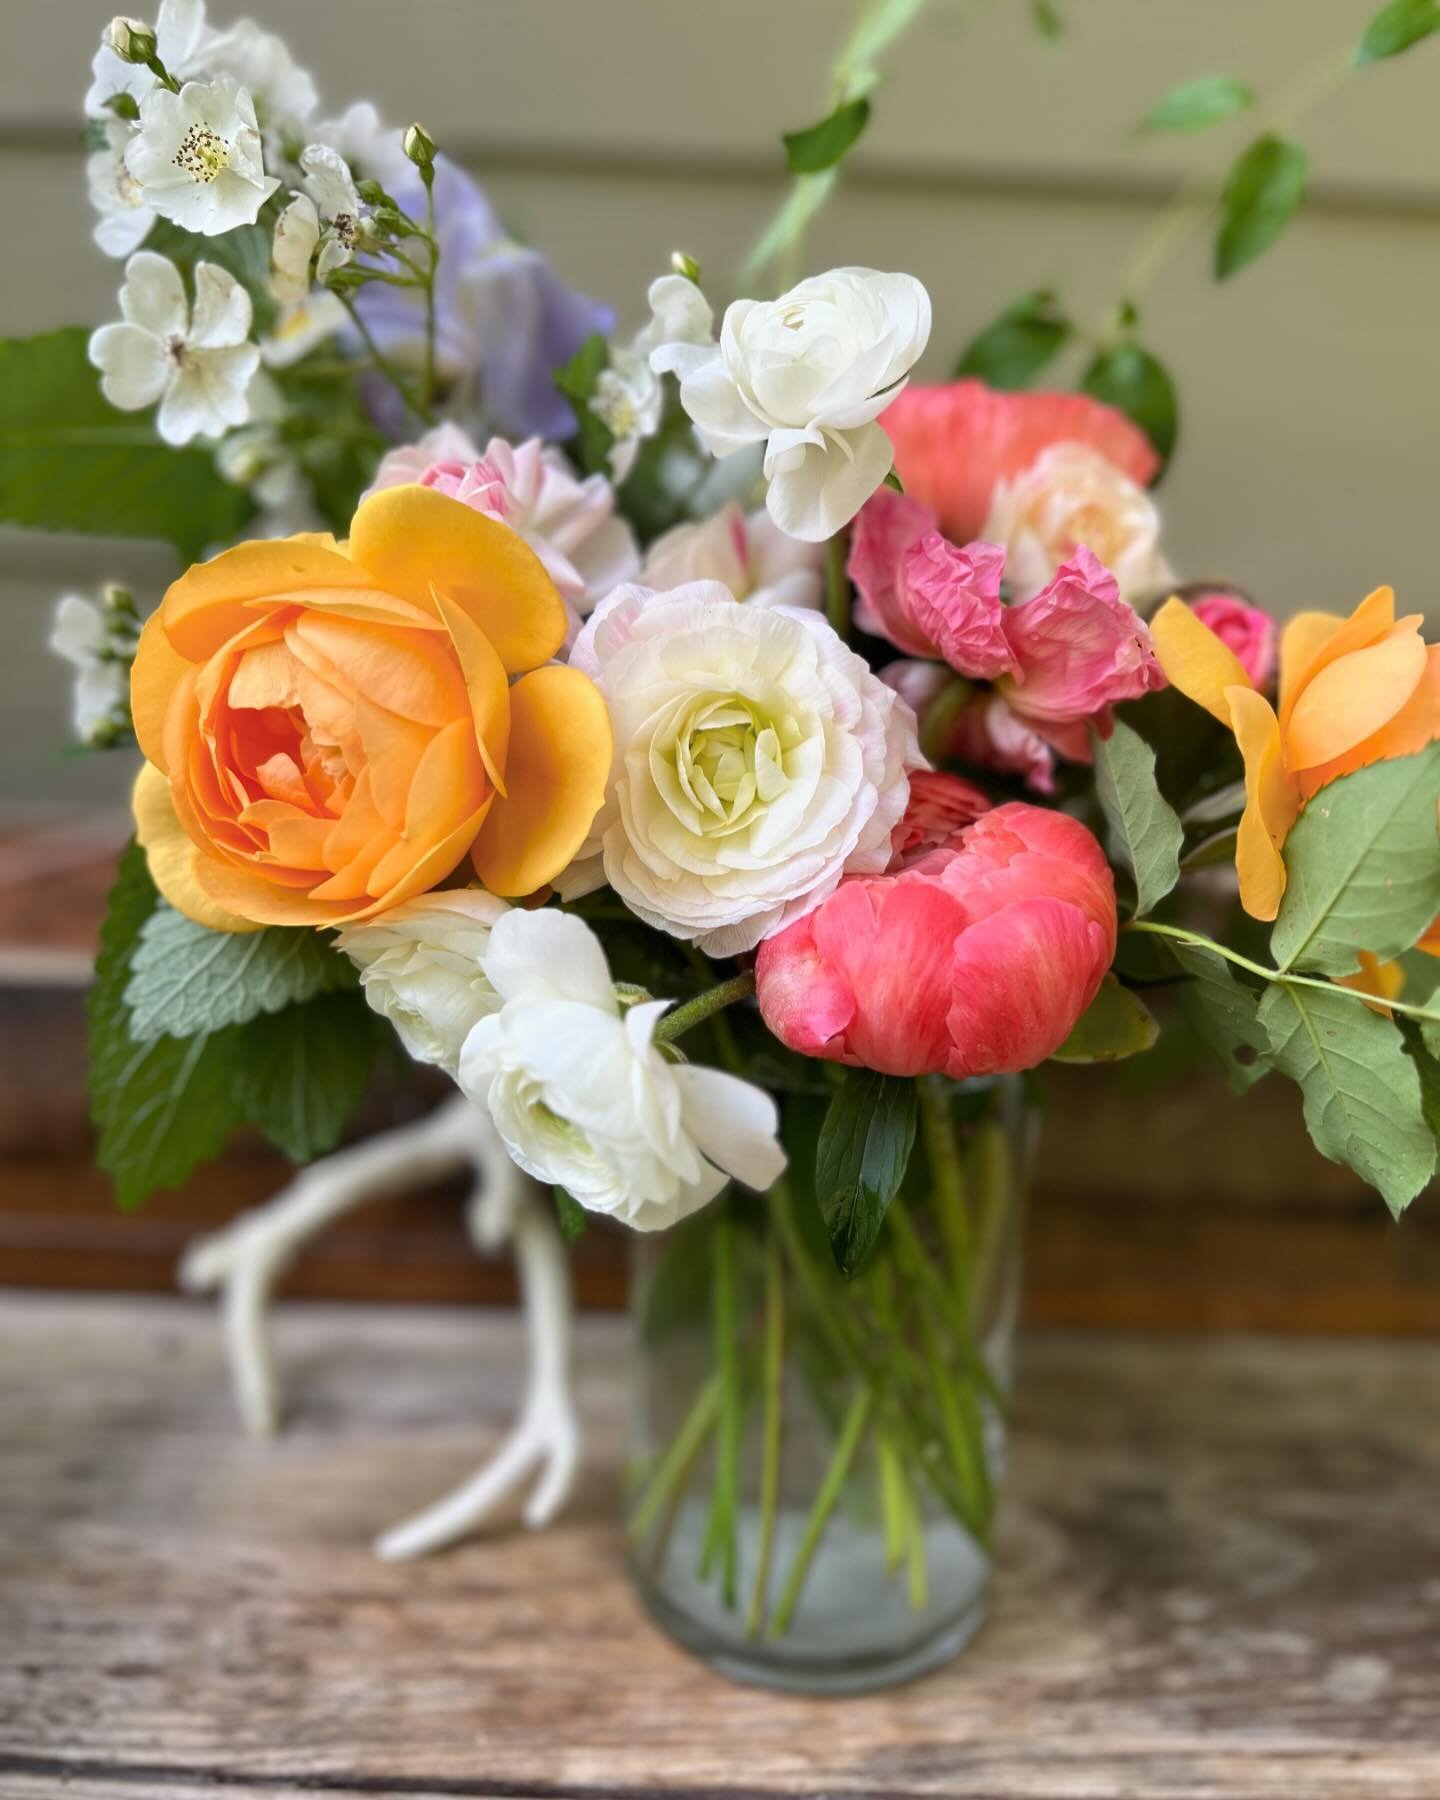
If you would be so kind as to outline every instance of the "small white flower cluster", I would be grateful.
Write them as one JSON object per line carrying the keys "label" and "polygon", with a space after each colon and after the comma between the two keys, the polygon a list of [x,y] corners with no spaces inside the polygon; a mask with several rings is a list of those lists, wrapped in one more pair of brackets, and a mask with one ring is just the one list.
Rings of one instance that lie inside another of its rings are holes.
{"label": "small white flower cluster", "polygon": [[139,638],[140,621],[129,591],[114,585],[105,588],[99,605],[89,598],[71,593],[61,597],[56,606],[49,647],[73,667],[72,716],[77,740],[96,749],[115,744],[130,728],[129,686],[130,668]]}

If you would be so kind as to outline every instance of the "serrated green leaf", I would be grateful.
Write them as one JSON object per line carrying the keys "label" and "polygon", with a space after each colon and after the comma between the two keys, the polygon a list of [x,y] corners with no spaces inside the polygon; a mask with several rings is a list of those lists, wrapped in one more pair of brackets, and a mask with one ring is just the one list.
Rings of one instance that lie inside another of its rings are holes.
{"label": "serrated green leaf", "polygon": [[1086,1064],[1119,1061],[1152,1048],[1159,1036],[1159,1025],[1143,1001],[1112,974],[1106,974],[1094,999],[1060,1048],[1053,1053],[1052,1060],[1063,1063]]}
{"label": "serrated green leaf", "polygon": [[849,1069],[834,1094],[821,1129],[816,1156],[815,1188],[835,1267],[847,1278],[857,1271],[879,1232],[886,1212],[903,1180],[916,1133],[917,1099],[914,1081],[863,1069]]}
{"label": "serrated green leaf", "polygon": [[1393,0],[1372,17],[1363,35],[1354,59],[1357,68],[1397,55],[1440,30],[1440,10],[1432,0]]}
{"label": "serrated green leaf", "polygon": [[334,1148],[363,1097],[379,1043],[377,1019],[358,992],[326,993],[305,1003],[258,1016],[231,1030],[236,1040],[234,1095],[243,1116],[266,1134],[293,1162],[304,1163]]}
{"label": "serrated green leaf", "polygon": [[588,1230],[589,1214],[566,1188],[556,1185],[553,1190],[558,1224],[563,1239],[568,1243],[575,1243]]}
{"label": "serrated green leaf", "polygon": [[1215,270],[1218,280],[1227,278],[1257,258],[1282,234],[1304,198],[1308,169],[1308,153],[1299,145],[1268,133],[1249,147],[1232,168],[1221,202],[1221,222],[1216,244]]}
{"label": "serrated green leaf", "polygon": [[1085,371],[1080,384],[1082,391],[1126,414],[1148,437],[1164,465],[1171,458],[1178,433],[1178,399],[1172,379],[1161,363],[1153,355],[1134,343],[1122,343],[1101,351]]}
{"label": "serrated green leaf", "polygon": [[1363,950],[1387,962],[1412,946],[1440,913],[1440,838],[1435,811],[1440,790],[1440,745],[1437,741],[1416,755],[1377,763],[1331,782],[1312,797],[1285,842],[1287,887],[1271,938],[1271,954],[1281,970],[1302,969],[1338,976],[1356,971]]}
{"label": "serrated green leaf", "polygon": [[87,1000],[91,1107],[100,1133],[96,1162],[114,1178],[119,1205],[136,1208],[155,1188],[179,1186],[197,1164],[217,1154],[241,1116],[232,1093],[236,1046],[233,1032],[136,1044],[131,1035],[125,993],[130,977],[131,957],[144,925],[159,903],[143,851],[133,843],[122,858],[101,934],[95,981]]}
{"label": "serrated green leaf", "polygon": [[201,1031],[213,1031],[358,983],[354,966],[326,936],[305,927],[273,927],[249,934],[212,931],[161,902],[145,922],[131,960],[131,974],[125,997],[131,1013],[130,1033],[137,1042],[164,1036],[184,1038]]}
{"label": "serrated green leaf", "polygon": [[1092,729],[1097,794],[1107,821],[1131,868],[1136,884],[1136,917],[1144,915],[1173,889],[1179,878],[1179,858],[1184,833],[1178,817],[1161,794],[1155,779],[1156,755],[1143,738],[1123,721],[1116,720],[1108,740]]}
{"label": "serrated green leaf", "polygon": [[1226,960],[1211,950],[1170,940],[1166,946],[1183,973],[1190,978],[1175,989],[1178,1005],[1194,1033],[1220,1060],[1234,1092],[1241,1095],[1271,1070],[1267,1059],[1271,1042],[1258,1017],[1259,992],[1241,983]]}
{"label": "serrated green leaf", "polygon": [[1072,326],[1056,309],[1055,296],[1047,290],[1036,290],[1017,299],[969,343],[955,367],[956,378],[977,378],[998,389],[1023,390],[1054,357],[1070,337]]}
{"label": "serrated green leaf", "polygon": [[160,539],[171,542],[187,558],[195,558],[209,545],[234,539],[254,509],[248,494],[219,477],[211,451],[200,447],[175,449],[160,442],[146,413],[118,413],[99,394],[98,374],[85,357],[89,333],[73,328],[26,339],[0,340],[0,521],[38,529]]}
{"label": "serrated green leaf", "polygon": [[837,165],[849,151],[865,130],[870,114],[869,102],[863,96],[840,104],[825,118],[814,125],[795,132],[783,134],[788,168],[792,174],[819,174]]}
{"label": "serrated green leaf", "polygon": [[1306,1125],[1318,1150],[1330,1160],[1346,1164],[1381,1193],[1396,1217],[1425,1186],[1436,1169],[1436,1144],[1423,1115],[1419,1075],[1395,1024],[1342,989],[1325,991],[1278,981],[1266,989],[1257,1013],[1270,1041],[1272,1061],[1302,1087]]}
{"label": "serrated green leaf", "polygon": [[1206,129],[1246,109],[1254,103],[1255,94],[1247,84],[1231,76],[1214,75],[1195,78],[1180,84],[1164,96],[1140,122],[1138,130],[1154,132],[1194,132]]}

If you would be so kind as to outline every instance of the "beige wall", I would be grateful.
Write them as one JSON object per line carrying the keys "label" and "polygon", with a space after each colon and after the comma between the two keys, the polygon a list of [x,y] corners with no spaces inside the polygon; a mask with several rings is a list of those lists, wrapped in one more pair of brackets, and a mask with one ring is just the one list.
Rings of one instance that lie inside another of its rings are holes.
{"label": "beige wall", "polygon": [[[1440,42],[1350,78],[1301,131],[1316,162],[1313,204],[1275,253],[1222,289],[1210,282],[1205,238],[1187,243],[1146,302],[1147,339],[1177,374],[1184,412],[1181,446],[1163,492],[1172,558],[1186,577],[1229,577],[1275,607],[1346,606],[1380,580],[1394,581],[1406,603],[1436,609],[1430,574],[1440,302],[1440,146],[1434,125]],[[778,189],[776,135],[822,109],[828,59],[852,8],[824,0],[465,0],[251,0],[250,14],[285,33],[335,106],[363,93],[399,122],[414,116],[482,175],[503,212],[571,278],[636,318],[644,283],[677,244],[697,254],[718,286],[753,237]],[[937,317],[927,373],[941,375],[963,342],[1018,290],[1054,283],[1084,319],[1102,317],[1126,263],[1176,180],[1247,140],[1243,123],[1204,139],[1135,142],[1128,124],[1177,79],[1225,68],[1269,92],[1317,54],[1355,41],[1374,0],[1059,0],[1071,28],[1060,46],[1036,39],[1023,0],[933,4],[901,48],[850,177],[813,234],[808,263],[861,262],[913,270],[930,285]],[[22,19],[0,67],[0,216],[7,224],[0,332],[19,333],[109,317],[119,271],[92,247],[74,121],[103,7],[74,0],[0,0],[4,16]],[[64,678],[40,650],[49,600],[60,587],[113,569],[154,585],[165,578],[163,555],[0,537],[0,601],[13,625],[0,666],[0,823],[20,810],[80,806],[118,790],[117,758],[60,764]]]}

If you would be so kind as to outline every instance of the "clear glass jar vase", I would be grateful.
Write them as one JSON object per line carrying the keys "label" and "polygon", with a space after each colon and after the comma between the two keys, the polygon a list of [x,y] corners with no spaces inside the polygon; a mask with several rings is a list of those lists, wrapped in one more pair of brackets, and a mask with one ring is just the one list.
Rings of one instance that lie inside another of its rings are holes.
{"label": "clear glass jar vase", "polygon": [[929,1077],[920,1083],[919,1129],[907,1179],[862,1267],[847,1281],[836,1275],[813,1186],[814,1133],[787,1100],[784,1130],[792,1168],[763,1198],[733,1190],[670,1234],[637,1238],[632,1287],[633,1340],[627,1535],[634,1579],[650,1612],[678,1642],[732,1678],[809,1693],[859,1692],[911,1678],[955,1656],[984,1618],[1018,1288],[1022,1201],[1033,1121],[1017,1078],[963,1085]]}

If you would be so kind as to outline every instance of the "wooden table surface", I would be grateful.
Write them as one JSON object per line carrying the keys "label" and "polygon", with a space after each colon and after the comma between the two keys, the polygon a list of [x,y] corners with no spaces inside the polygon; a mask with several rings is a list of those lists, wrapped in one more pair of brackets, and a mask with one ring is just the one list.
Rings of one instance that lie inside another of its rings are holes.
{"label": "wooden table surface", "polygon": [[905,1689],[858,1700],[803,1702],[728,1685],[661,1638],[640,1613],[621,1567],[616,1515],[625,1326],[615,1317],[583,1320],[577,1361],[590,1452],[570,1513],[547,1533],[504,1532],[418,1565],[384,1566],[368,1550],[371,1535],[467,1473],[507,1421],[519,1383],[519,1332],[510,1313],[291,1304],[278,1330],[291,1401],[288,1431],[268,1446],[246,1442],[233,1420],[211,1311],[175,1300],[14,1295],[0,1298],[0,1786],[4,1800],[200,1800],[200,1796],[543,1796],[547,1800],[780,1796],[1269,1797],[1440,1795],[1440,1355],[1432,1344],[1040,1332],[1025,1339],[994,1616],[961,1662]]}

